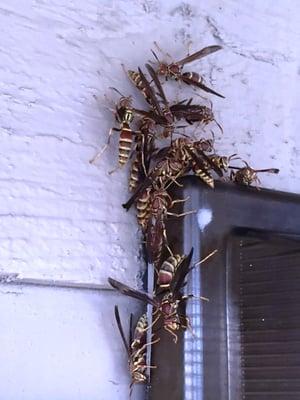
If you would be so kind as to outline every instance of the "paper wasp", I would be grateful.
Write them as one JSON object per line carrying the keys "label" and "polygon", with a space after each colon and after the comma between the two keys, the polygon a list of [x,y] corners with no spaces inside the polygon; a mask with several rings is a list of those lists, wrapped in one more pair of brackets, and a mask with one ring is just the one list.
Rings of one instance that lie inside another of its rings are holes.
{"label": "paper wasp", "polygon": [[[188,317],[179,313],[179,306],[184,304],[189,298],[194,297],[193,295],[184,295],[181,291],[185,283],[185,278],[191,269],[190,265],[193,253],[193,249],[191,249],[189,255],[185,257],[181,264],[180,268],[177,269],[171,282],[168,289],[161,294],[153,295],[134,289],[118,281],[108,277],[108,281],[112,287],[119,291],[123,294],[147,303],[154,307],[154,315],[158,314],[158,316],[162,318],[162,327],[172,335],[175,343],[177,342],[178,338],[176,332],[182,329],[190,328],[190,325]],[[208,299],[200,297],[204,300]]]}
{"label": "paper wasp", "polygon": [[[174,278],[176,271],[180,268],[183,261],[186,257],[184,255],[176,254],[172,254],[162,263],[160,268],[158,272],[157,282],[156,282],[158,289],[156,290],[164,290],[169,288]],[[194,264],[191,269],[197,266],[202,264],[215,254],[218,250],[215,250],[210,253],[202,260]]]}
{"label": "paper wasp", "polygon": [[132,385],[139,383],[146,383],[148,379],[146,373],[148,368],[156,368],[156,366],[147,365],[146,360],[146,355],[147,347],[152,345],[158,343],[160,339],[158,338],[148,343],[147,342],[147,332],[149,328],[146,315],[144,314],[140,317],[137,323],[136,327],[133,332],[132,319],[132,314],[130,315],[129,328],[129,343],[126,338],[121,321],[118,306],[115,306],[115,317],[119,332],[121,337],[128,356],[129,369],[131,377],[130,392],[130,397],[132,392]]}
{"label": "paper wasp", "polygon": [[165,224],[165,221],[168,216],[181,217],[194,213],[194,211],[190,211],[178,214],[168,211],[171,209],[178,203],[184,202],[188,199],[183,199],[173,200],[167,191],[167,188],[161,188],[155,185],[146,189],[140,196],[137,201],[137,218],[145,234],[146,248],[149,263],[153,263],[156,268],[159,263],[162,251],[164,245],[168,246]]}
{"label": "paper wasp", "polygon": [[247,162],[243,161],[246,166],[242,168],[230,166],[228,167],[232,170],[238,170],[235,172],[231,171],[230,178],[232,181],[238,184],[243,185],[249,186],[253,183],[259,184],[261,183],[259,178],[258,177],[257,173],[265,172],[269,173],[273,173],[275,174],[279,173],[279,169],[275,168],[263,169],[256,169],[251,168]]}
{"label": "paper wasp", "polygon": [[110,144],[111,137],[114,132],[120,132],[119,141],[119,149],[118,164],[118,168],[120,168],[126,164],[129,158],[131,150],[134,132],[130,126],[134,118],[134,112],[132,106],[132,97],[122,95],[116,88],[110,88],[118,93],[121,97],[119,101],[116,105],[114,112],[116,120],[119,124],[119,128],[114,127],[110,129],[107,142],[104,146],[90,161],[90,163],[94,163],[104,152]]}
{"label": "paper wasp", "polygon": [[224,98],[224,96],[218,93],[204,84],[204,79],[198,73],[194,72],[182,72],[184,65],[192,62],[196,60],[200,59],[223,48],[217,45],[212,45],[204,48],[199,51],[187,56],[179,61],[168,64],[160,61],[158,57],[155,52],[151,50],[155,58],[158,63],[157,73],[160,75],[165,76],[166,80],[169,78],[181,81],[189,85],[192,85],[201,89],[206,92],[213,94],[222,98]]}

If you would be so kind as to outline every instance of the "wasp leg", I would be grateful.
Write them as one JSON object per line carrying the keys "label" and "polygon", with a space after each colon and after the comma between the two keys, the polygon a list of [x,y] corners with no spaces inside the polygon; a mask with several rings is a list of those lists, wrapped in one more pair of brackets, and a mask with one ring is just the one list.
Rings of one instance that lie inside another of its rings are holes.
{"label": "wasp leg", "polygon": [[112,134],[119,131],[119,129],[115,128],[111,128],[109,132],[108,138],[107,142],[103,147],[89,162],[89,163],[94,164],[101,156],[110,144],[110,141]]}
{"label": "wasp leg", "polygon": [[185,199],[181,199],[173,200],[170,207],[171,209],[175,204],[182,203],[183,203],[190,199],[190,196],[186,197]]}
{"label": "wasp leg", "polygon": [[195,210],[191,210],[193,211],[190,211],[178,214],[170,212],[167,212],[167,215],[178,217],[182,217],[190,214],[194,214],[198,211]]}
{"label": "wasp leg", "polygon": [[169,326],[164,326],[164,329],[170,333],[173,337],[174,344],[175,343],[177,343],[178,339],[177,333],[176,335],[172,330],[167,327]]}
{"label": "wasp leg", "polygon": [[193,265],[193,268],[199,265],[200,265],[206,261],[210,258],[219,251],[217,250],[219,249],[216,249],[210,253],[204,258],[199,261]]}
{"label": "wasp leg", "polygon": [[185,301],[189,299],[189,298],[193,298],[197,300],[201,300],[209,302],[209,298],[201,296],[195,296],[191,294],[192,295],[188,295],[182,296],[181,301]]}
{"label": "wasp leg", "polygon": [[190,322],[190,320],[187,316],[179,315],[179,318],[183,318],[185,322],[185,324],[181,323],[182,328],[187,329],[190,331],[193,337],[197,337],[196,336],[195,332],[194,332]]}
{"label": "wasp leg", "polygon": [[156,41],[153,42],[158,51],[159,51],[164,55],[168,57],[172,62],[173,60],[173,59],[170,54],[162,50]]}
{"label": "wasp leg", "polygon": [[114,173],[118,170],[122,168],[123,164],[122,166],[118,165],[116,168],[108,172],[109,176],[110,175]]}
{"label": "wasp leg", "polygon": [[[145,332],[152,328],[156,323],[159,319],[160,317],[160,315],[159,315],[153,320],[155,321],[152,321],[151,325],[148,325],[147,328],[143,329],[142,332]],[[154,316],[154,311],[153,314]]]}
{"label": "wasp leg", "polygon": [[164,227],[163,232],[163,237],[165,241],[165,246],[169,252],[171,256],[172,254],[173,256],[173,254],[168,244],[167,233],[166,235],[166,230]]}

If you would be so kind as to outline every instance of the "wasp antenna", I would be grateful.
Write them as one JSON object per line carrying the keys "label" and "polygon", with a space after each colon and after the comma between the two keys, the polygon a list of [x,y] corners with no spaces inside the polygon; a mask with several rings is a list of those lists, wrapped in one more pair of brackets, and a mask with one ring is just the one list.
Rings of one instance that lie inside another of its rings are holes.
{"label": "wasp antenna", "polygon": [[223,135],[223,129],[221,125],[215,120],[214,121],[220,130]]}
{"label": "wasp antenna", "polygon": [[279,173],[279,169],[275,168],[272,168],[268,169],[263,169],[255,170],[255,172],[264,172],[275,173],[275,174]]}
{"label": "wasp antenna", "polygon": [[110,87],[108,88],[118,93],[120,96],[125,97],[119,90],[113,87]]}
{"label": "wasp antenna", "polygon": [[159,51],[163,54],[165,55],[172,60],[172,58],[170,54],[163,51],[160,47],[156,41],[153,42],[155,46],[158,50]]}
{"label": "wasp antenna", "polygon": [[151,49],[151,51],[153,55],[157,61],[157,62],[161,62],[160,61],[158,57],[155,52]]}
{"label": "wasp antenna", "polygon": [[230,155],[228,159],[229,161],[240,160],[242,159],[235,153],[235,154]]}
{"label": "wasp antenna", "polygon": [[124,64],[122,62],[121,64],[122,68],[126,75],[128,75],[128,71],[126,69]]}
{"label": "wasp antenna", "polygon": [[249,165],[245,160],[242,160],[242,161],[246,166],[247,168],[251,168],[252,169]]}

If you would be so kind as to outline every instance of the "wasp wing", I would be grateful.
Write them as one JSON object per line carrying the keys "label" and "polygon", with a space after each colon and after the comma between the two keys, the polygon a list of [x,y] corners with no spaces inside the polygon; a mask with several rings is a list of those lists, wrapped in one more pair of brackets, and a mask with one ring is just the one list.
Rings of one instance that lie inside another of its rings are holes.
{"label": "wasp wing", "polygon": [[278,174],[280,170],[277,168],[272,168],[268,169],[263,169],[253,170],[256,172],[266,172]]}
{"label": "wasp wing", "polygon": [[166,107],[168,107],[168,102],[164,92],[161,84],[155,71],[151,65],[147,63],[148,64],[145,64],[146,67],[157,88],[158,92]]}
{"label": "wasp wing", "polygon": [[176,270],[174,277],[170,285],[170,290],[172,294],[176,297],[176,296],[184,285],[185,283],[185,279],[191,268],[190,267],[191,260],[193,255],[193,248],[192,248],[188,256],[184,258]]}
{"label": "wasp wing", "polygon": [[148,259],[149,263],[156,263],[160,258],[162,251],[164,240],[164,224],[160,216],[155,218],[151,217],[148,222],[146,234],[146,247]]}
{"label": "wasp wing", "polygon": [[153,180],[148,177],[146,177],[143,182],[141,182],[134,193],[129,199],[126,203],[122,204],[122,207],[126,209],[128,211],[134,203],[139,197],[140,194],[150,186],[151,186]]}
{"label": "wasp wing", "polygon": [[202,83],[195,80],[191,79],[183,74],[181,75],[181,79],[184,83],[195,86],[199,88],[208,93],[210,93],[222,98],[226,98],[224,96],[219,93],[208,87]]}
{"label": "wasp wing", "polygon": [[147,96],[149,96],[150,102],[150,104],[156,111],[160,116],[163,116],[163,113],[161,107],[157,98],[150,84],[144,74],[140,68],[138,68],[138,71],[140,75],[141,80],[143,84],[146,89]]}
{"label": "wasp wing", "polygon": [[130,347],[133,341],[133,315],[134,314],[130,313],[129,326],[129,339]]}
{"label": "wasp wing", "polygon": [[202,58],[211,54],[222,49],[222,47],[218,45],[211,45],[213,46],[208,46],[176,62],[175,64],[182,65],[192,62],[198,59]]}
{"label": "wasp wing", "polygon": [[146,302],[154,306],[157,306],[157,303],[154,298],[147,293],[134,289],[110,277],[109,276],[108,281],[112,287],[120,292],[125,295],[139,300],[145,302]]}
{"label": "wasp wing", "polygon": [[197,153],[199,153],[202,158],[221,178],[223,176],[223,172],[221,168],[220,168],[213,162],[211,158],[206,155],[202,150],[198,149],[197,148]]}
{"label": "wasp wing", "polygon": [[[130,348],[130,345],[128,344],[126,339],[125,336],[121,321],[118,307],[116,304],[114,310],[116,322],[125,348],[129,358],[131,354]],[[131,343],[130,341],[129,343]]]}

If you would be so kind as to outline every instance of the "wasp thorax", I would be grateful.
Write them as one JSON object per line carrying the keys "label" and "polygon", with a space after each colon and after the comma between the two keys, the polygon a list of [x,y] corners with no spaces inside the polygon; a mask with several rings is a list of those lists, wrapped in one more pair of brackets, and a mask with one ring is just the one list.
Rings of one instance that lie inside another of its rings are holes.
{"label": "wasp thorax", "polygon": [[132,97],[130,96],[127,97],[123,96],[120,99],[119,103],[119,107],[130,108],[132,105]]}
{"label": "wasp thorax", "polygon": [[168,65],[164,63],[160,63],[159,65],[158,72],[157,70],[158,74],[163,75],[167,75],[168,73]]}
{"label": "wasp thorax", "polygon": [[240,169],[236,174],[235,180],[239,183],[246,185],[251,185],[257,178],[257,174],[254,170],[249,167],[245,167],[245,168]]}
{"label": "wasp thorax", "polygon": [[145,382],[147,379],[146,375],[143,373],[138,371],[134,371],[132,375],[133,381],[135,383]]}
{"label": "wasp thorax", "polygon": [[177,322],[173,321],[169,323],[168,324],[168,328],[174,331],[179,330],[180,328],[180,324]]}
{"label": "wasp thorax", "polygon": [[194,146],[196,150],[197,149],[204,151],[209,152],[213,151],[213,141],[208,139],[201,139],[201,140],[194,142]]}
{"label": "wasp thorax", "polygon": [[178,64],[174,63],[168,66],[168,69],[169,75],[174,77],[178,79],[180,74],[181,74],[181,68]]}

